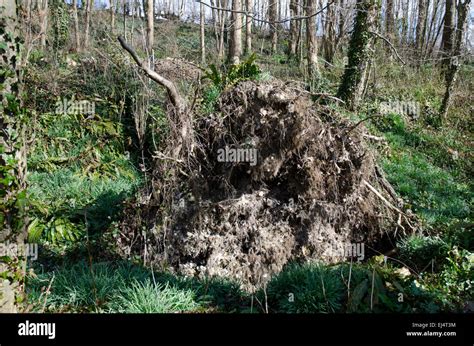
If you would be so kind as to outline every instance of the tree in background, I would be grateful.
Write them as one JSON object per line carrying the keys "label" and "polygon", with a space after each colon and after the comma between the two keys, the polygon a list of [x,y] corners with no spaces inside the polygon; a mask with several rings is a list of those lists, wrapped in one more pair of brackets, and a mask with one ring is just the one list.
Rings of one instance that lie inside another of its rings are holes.
{"label": "tree in background", "polygon": [[454,0],[445,0],[445,12],[443,24],[443,31],[441,43],[441,56],[443,59],[443,65],[447,67],[449,64],[449,57],[452,50],[453,42],[453,34],[454,16],[455,4]]}
{"label": "tree in background", "polygon": [[241,13],[242,7],[241,0],[232,0],[232,22],[231,37],[229,49],[229,61],[233,64],[238,64],[240,61],[240,57],[242,54],[242,17]]}
{"label": "tree in background", "polygon": [[201,59],[201,63],[205,65],[206,60],[205,41],[205,10],[204,5],[201,1],[200,6],[200,39]]}
{"label": "tree in background", "polygon": [[147,14],[146,19],[147,17],[147,48],[150,55],[150,56],[153,55],[152,52],[154,41],[154,1],[152,0],[147,0],[146,12]]}
{"label": "tree in background", "polygon": [[[290,57],[296,57],[297,53],[298,38],[298,34],[300,30],[301,21],[297,20],[291,20],[290,23],[290,32],[289,49],[289,53]],[[290,14],[291,18],[292,18],[296,17],[299,13],[299,7],[300,5],[299,0],[290,0]]]}
{"label": "tree in background", "polygon": [[364,88],[367,78],[371,47],[373,43],[373,35],[370,33],[376,30],[377,25],[379,6],[379,0],[363,0],[356,3],[356,9],[357,13],[356,15],[355,24],[349,45],[348,56],[348,64],[345,70],[338,92],[338,97],[345,101],[350,109],[357,108],[362,98]]}
{"label": "tree in background", "polygon": [[423,45],[425,37],[426,30],[427,8],[426,0],[418,0],[418,15],[416,27],[416,38],[415,43],[416,41],[417,56],[420,60],[418,62],[418,67],[421,63],[421,59],[423,55]]}
{"label": "tree in background", "polygon": [[278,13],[278,4],[277,0],[269,0],[269,19],[270,23],[271,45],[271,53],[275,53],[277,49],[278,38],[277,25],[276,25]]}
{"label": "tree in background", "polygon": [[316,19],[314,15],[317,9],[317,0],[306,0],[305,10],[307,18],[307,26],[306,24],[307,32],[307,47],[308,73],[310,78],[313,79],[318,75],[319,71],[318,62],[318,58],[317,56],[318,52],[316,38]]}
{"label": "tree in background", "polygon": [[93,1],[95,0],[86,0],[86,9],[85,7],[86,12],[85,21],[84,48],[87,48],[89,45],[89,36],[91,17],[91,12],[93,8]]}
{"label": "tree in background", "polygon": [[445,76],[446,84],[446,89],[440,111],[442,119],[445,119],[451,102],[452,91],[453,91],[456,80],[460,65],[462,43],[470,7],[470,0],[460,0],[458,4],[458,17],[456,31],[454,38],[454,46],[450,57],[448,69]]}
{"label": "tree in background", "polygon": [[246,29],[245,50],[245,54],[251,54],[252,50],[252,32],[253,20],[252,15],[253,17],[254,4],[253,0],[246,0],[246,11],[249,15],[246,18],[246,23],[245,25]]}

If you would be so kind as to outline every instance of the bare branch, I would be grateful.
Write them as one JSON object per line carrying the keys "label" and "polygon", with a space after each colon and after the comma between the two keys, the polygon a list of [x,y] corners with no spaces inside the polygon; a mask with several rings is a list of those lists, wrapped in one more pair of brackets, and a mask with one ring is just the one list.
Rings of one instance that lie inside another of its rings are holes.
{"label": "bare branch", "polygon": [[398,59],[399,59],[401,63],[405,65],[406,64],[404,60],[401,58],[393,44],[385,37],[378,33],[374,31],[369,31],[369,33],[370,33],[385,41],[390,47],[395,54]]}
{"label": "bare branch", "polygon": [[118,40],[123,48],[128,52],[136,63],[151,79],[159,84],[164,87],[167,91],[171,101],[174,106],[179,110],[184,110],[185,106],[185,101],[178,92],[174,84],[174,83],[160,75],[153,70],[149,68],[145,62],[141,60],[133,49],[133,48],[129,46],[121,36],[119,36]]}
{"label": "bare branch", "polygon": [[329,2],[322,8],[318,11],[310,15],[306,16],[302,16],[286,18],[279,20],[273,21],[257,18],[248,12],[246,11],[237,11],[229,9],[213,6],[199,0],[196,1],[212,9],[220,11],[240,13],[245,15],[247,18],[251,18],[256,21],[272,25],[277,24],[285,23],[286,22],[300,20],[304,20],[309,19],[316,16],[324,11],[324,10],[335,2],[335,0]]}

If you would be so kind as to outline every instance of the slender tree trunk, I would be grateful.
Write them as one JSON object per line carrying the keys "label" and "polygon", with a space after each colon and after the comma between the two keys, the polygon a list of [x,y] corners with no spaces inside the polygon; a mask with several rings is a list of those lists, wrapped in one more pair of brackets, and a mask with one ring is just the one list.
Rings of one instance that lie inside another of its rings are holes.
{"label": "slender tree trunk", "polygon": [[443,32],[441,42],[441,57],[444,58],[443,64],[446,68],[449,64],[449,59],[445,59],[451,55],[453,44],[453,27],[454,23],[455,1],[453,0],[445,0],[445,12],[443,26]]}
{"label": "slender tree trunk", "polygon": [[278,37],[277,24],[278,8],[278,4],[277,0],[269,0],[269,19],[270,23],[271,45],[271,53],[275,53],[277,49]]}
{"label": "slender tree trunk", "polygon": [[387,36],[389,40],[393,40],[394,28],[394,0],[387,0],[386,5],[386,11],[385,26],[386,36]]}
{"label": "slender tree trunk", "polygon": [[350,109],[356,109],[361,101],[368,73],[368,69],[370,57],[370,52],[373,41],[373,36],[369,33],[376,30],[379,10],[378,0],[363,0],[356,3],[356,7],[357,13],[353,33],[349,44],[348,59],[348,65],[345,70],[338,92],[338,97],[345,101],[347,105]]}
{"label": "slender tree trunk", "polygon": [[201,56],[201,63],[205,65],[206,59],[205,40],[205,8],[203,3],[200,3],[200,36]]}
{"label": "slender tree trunk", "polygon": [[48,5],[48,0],[42,0],[41,2],[41,6],[37,5],[39,6],[40,27],[40,42],[42,47],[46,47],[46,40],[48,24],[48,14],[49,10]]}
{"label": "slender tree trunk", "polygon": [[[226,27],[227,16],[227,12],[223,11],[221,11],[220,16],[220,36],[218,54],[219,60],[222,60],[224,57],[224,43]],[[226,0],[221,0],[220,2],[221,6],[219,7],[227,9],[228,7],[228,1]]]}
{"label": "slender tree trunk", "polygon": [[403,13],[402,20],[402,24],[401,37],[400,42],[403,43],[408,44],[409,42],[409,21],[408,23],[409,17],[409,5],[408,0],[401,0],[402,2],[402,15]]}
{"label": "slender tree trunk", "polygon": [[[318,59],[317,55],[318,51],[316,39],[316,19],[314,16],[307,19],[307,25],[306,23],[307,33],[307,49],[308,57],[307,55],[308,65],[308,72],[310,79],[314,80],[319,74]],[[306,0],[306,7],[305,5],[306,16],[310,16],[316,12],[317,6],[317,0]]]}
{"label": "slender tree trunk", "polygon": [[[246,20],[246,32],[245,49],[245,53],[247,54],[251,54],[252,50],[252,34],[253,18],[247,15]],[[254,4],[254,0],[246,0],[246,12],[250,14],[251,15],[253,15]]]}
{"label": "slender tree trunk", "polygon": [[451,102],[452,95],[460,65],[460,58],[463,39],[471,0],[460,0],[458,6],[458,17],[456,31],[454,38],[454,44],[450,60],[450,64],[446,73],[446,89],[440,111],[442,119],[446,119]]}
{"label": "slender tree trunk", "polygon": [[[289,53],[290,57],[295,57],[297,53],[298,34],[300,21],[296,20],[291,20],[290,23],[290,32]],[[299,0],[290,0],[290,17],[293,18],[297,16],[299,12],[298,10],[299,4]]]}
{"label": "slender tree trunk", "polygon": [[86,10],[85,27],[84,48],[88,48],[89,44],[90,21],[91,17],[91,13],[93,6],[93,1],[95,0],[87,0],[86,5]]}
{"label": "slender tree trunk", "polygon": [[78,51],[79,51],[81,47],[80,44],[80,40],[79,25],[77,7],[77,0],[73,0],[72,4],[73,8],[73,19],[74,23],[75,43],[75,50]]}
{"label": "slender tree trunk", "polygon": [[147,48],[149,52],[150,55],[152,55],[153,46],[154,42],[154,0],[147,0],[147,5],[146,9],[147,13]]}
{"label": "slender tree trunk", "polygon": [[[117,0],[110,0],[110,6],[111,24],[111,31],[114,32],[115,32],[115,1]],[[75,1],[77,0],[73,0]]]}
{"label": "slender tree trunk", "polygon": [[233,64],[238,64],[240,61],[240,57],[242,54],[242,14],[238,11],[242,11],[241,0],[232,0],[232,22],[231,37],[229,51],[229,61]]}
{"label": "slender tree trunk", "polygon": [[[416,27],[416,41],[417,57],[421,59],[423,46],[425,35],[426,10],[426,0],[419,0],[418,3],[418,15]],[[421,64],[421,61],[418,63]]]}
{"label": "slender tree trunk", "polygon": [[335,52],[336,38],[335,25],[336,19],[335,12],[335,8],[333,5],[329,5],[327,9],[325,27],[323,41],[324,54],[324,58],[327,62],[332,63]]}

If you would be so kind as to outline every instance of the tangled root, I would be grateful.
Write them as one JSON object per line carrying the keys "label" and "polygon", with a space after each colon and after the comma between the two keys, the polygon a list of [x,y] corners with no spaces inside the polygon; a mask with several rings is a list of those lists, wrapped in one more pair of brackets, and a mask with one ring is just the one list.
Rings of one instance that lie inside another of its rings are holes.
{"label": "tangled root", "polygon": [[[181,174],[177,179],[166,218],[157,213],[156,242],[154,260],[164,261],[179,273],[194,276],[220,276],[239,280],[244,288],[251,290],[262,285],[289,261],[297,259],[316,259],[329,263],[343,261],[348,257],[344,250],[348,243],[376,244],[385,234],[392,235],[400,224],[400,202],[376,167],[374,157],[362,138],[364,127],[333,117],[327,108],[315,105],[308,93],[276,82],[258,83],[248,81],[241,83],[221,95],[216,112],[196,121],[194,129],[198,141],[186,174]],[[256,162],[220,162],[218,158],[224,147],[235,149],[256,149],[257,158]]]}

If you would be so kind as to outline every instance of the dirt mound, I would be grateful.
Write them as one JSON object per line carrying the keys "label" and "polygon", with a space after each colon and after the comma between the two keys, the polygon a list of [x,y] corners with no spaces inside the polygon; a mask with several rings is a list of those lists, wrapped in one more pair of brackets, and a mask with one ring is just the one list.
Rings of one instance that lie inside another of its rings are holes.
{"label": "dirt mound", "polygon": [[174,58],[165,58],[165,59],[156,60],[154,69],[157,73],[170,80],[175,82],[180,81],[185,81],[193,83],[200,80],[202,74],[202,70],[198,66],[191,62],[182,59]]}
{"label": "dirt mound", "polygon": [[288,261],[296,259],[317,259],[327,262],[337,262],[347,258],[347,245],[355,243],[376,244],[383,236],[398,230],[397,220],[404,214],[398,209],[400,203],[374,163],[374,157],[362,139],[364,128],[334,117],[328,107],[315,105],[308,93],[276,82],[268,83],[242,82],[221,96],[217,111],[211,115],[197,120],[194,128],[197,141],[195,153],[188,161],[189,171],[181,173],[172,193],[170,209],[156,229],[161,249],[155,253],[155,259],[163,260],[178,272],[194,276],[220,276],[240,280],[244,288],[253,289],[268,280],[272,274],[279,272]]}

